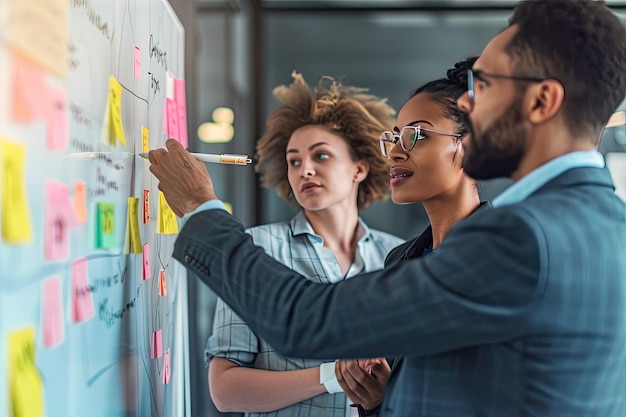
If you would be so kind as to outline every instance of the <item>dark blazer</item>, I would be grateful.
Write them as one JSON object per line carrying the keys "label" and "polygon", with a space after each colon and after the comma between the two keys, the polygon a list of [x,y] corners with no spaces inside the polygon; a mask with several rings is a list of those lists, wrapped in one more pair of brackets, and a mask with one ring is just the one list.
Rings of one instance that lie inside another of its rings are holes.
{"label": "dark blazer", "polygon": [[389,383],[382,409],[382,416],[517,417],[626,416],[626,206],[616,195],[607,169],[579,168],[569,170],[546,184],[522,202],[482,211],[457,224],[437,250],[425,257],[394,264],[385,269],[332,285],[313,284],[277,262],[253,245],[240,224],[224,210],[211,210],[191,216],[176,242],[174,256],[208,285],[238,313],[258,335],[286,356],[328,359],[362,357],[403,356],[404,364]]}

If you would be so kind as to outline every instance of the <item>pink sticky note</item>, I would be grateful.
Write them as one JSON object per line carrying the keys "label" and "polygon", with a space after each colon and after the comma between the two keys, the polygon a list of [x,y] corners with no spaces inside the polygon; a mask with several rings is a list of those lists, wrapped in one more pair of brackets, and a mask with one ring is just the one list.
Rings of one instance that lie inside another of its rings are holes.
{"label": "pink sticky note", "polygon": [[138,46],[134,46],[134,77],[140,79],[141,77],[141,52],[139,47]]}
{"label": "pink sticky note", "polygon": [[142,276],[142,280],[146,280],[151,278],[151,270],[150,259],[149,246],[149,242],[147,242],[143,244],[143,257]]}
{"label": "pink sticky note", "polygon": [[175,101],[170,99],[166,99],[167,112],[168,116],[168,138],[179,140],[179,134],[180,136],[179,128],[178,107]]}
{"label": "pink sticky note", "polygon": [[72,320],[76,323],[85,321],[91,318],[94,313],[94,308],[91,290],[88,283],[88,279],[87,258],[81,258],[71,263],[71,286],[72,308]]}
{"label": "pink sticky note", "polygon": [[161,329],[160,329],[152,333],[150,348],[151,355],[151,359],[159,358],[163,355],[162,348],[162,333]]}
{"label": "pink sticky note", "polygon": [[64,327],[62,299],[60,279],[53,277],[44,281],[42,286],[43,296],[42,317],[43,315],[43,338],[44,346],[51,347],[58,345],[64,340]]}
{"label": "pink sticky note", "polygon": [[168,130],[167,134],[169,139],[173,139],[180,140],[179,124],[178,111],[177,103],[173,100],[166,98],[167,116]]}
{"label": "pink sticky note", "polygon": [[175,95],[175,99],[177,106],[178,121],[179,133],[179,140],[186,149],[188,146],[187,115],[186,106],[185,80],[181,79],[175,79],[174,82]]}
{"label": "pink sticky note", "polygon": [[47,145],[49,149],[58,150],[65,150],[68,146],[68,123],[69,125],[67,106],[67,92],[65,88],[57,87],[51,87],[49,90],[49,105],[45,116],[47,133]]}
{"label": "pink sticky note", "polygon": [[170,350],[169,348],[165,351],[164,356],[163,366],[162,373],[162,380],[163,384],[168,384],[170,379]]}
{"label": "pink sticky note", "polygon": [[44,258],[50,260],[62,260],[67,258],[69,245],[69,229],[77,224],[73,212],[73,208],[70,202],[68,188],[65,184],[55,181],[48,181],[46,184],[46,195],[44,219]]}
{"label": "pink sticky note", "polygon": [[14,94],[13,101],[14,119],[19,122],[28,122],[36,118],[44,117],[46,113],[46,105],[48,102],[48,89],[46,84],[45,73],[44,69],[19,55],[20,54],[13,54],[13,83]]}

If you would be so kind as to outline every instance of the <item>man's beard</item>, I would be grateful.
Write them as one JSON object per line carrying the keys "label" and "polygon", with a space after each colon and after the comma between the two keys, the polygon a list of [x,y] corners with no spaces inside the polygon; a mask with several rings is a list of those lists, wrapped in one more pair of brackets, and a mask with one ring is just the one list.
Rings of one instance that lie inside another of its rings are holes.
{"label": "man's beard", "polygon": [[464,121],[472,134],[471,145],[464,147],[463,168],[466,174],[472,178],[479,180],[483,180],[501,177],[510,177],[517,169],[524,154],[526,146],[528,131],[522,122],[521,109],[521,104],[520,100],[514,100],[507,112],[480,136],[475,133],[468,114],[464,112]]}

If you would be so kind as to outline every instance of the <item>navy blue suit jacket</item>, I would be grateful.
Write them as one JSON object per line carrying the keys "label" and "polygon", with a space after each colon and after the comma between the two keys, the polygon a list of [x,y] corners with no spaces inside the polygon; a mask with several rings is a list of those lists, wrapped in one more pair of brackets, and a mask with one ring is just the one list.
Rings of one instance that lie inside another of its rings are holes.
{"label": "navy blue suit jacket", "polygon": [[287,356],[328,359],[404,356],[402,367],[387,388],[381,416],[517,417],[626,416],[626,208],[616,195],[607,169],[574,168],[555,178],[520,203],[482,211],[457,224],[437,250],[424,258],[410,260],[333,285],[314,284],[267,256],[262,249],[255,247],[241,225],[224,210],[210,210],[191,217],[177,239],[174,256],[207,284],[239,314],[261,338]]}

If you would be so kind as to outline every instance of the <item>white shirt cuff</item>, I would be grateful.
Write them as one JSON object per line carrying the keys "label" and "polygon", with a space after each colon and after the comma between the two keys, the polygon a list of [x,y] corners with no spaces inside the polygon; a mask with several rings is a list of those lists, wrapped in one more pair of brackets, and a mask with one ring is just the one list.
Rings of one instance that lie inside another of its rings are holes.
{"label": "white shirt cuff", "polygon": [[343,391],[337,380],[335,372],[335,362],[329,362],[320,364],[320,384],[324,385],[328,393],[333,394],[338,393]]}

